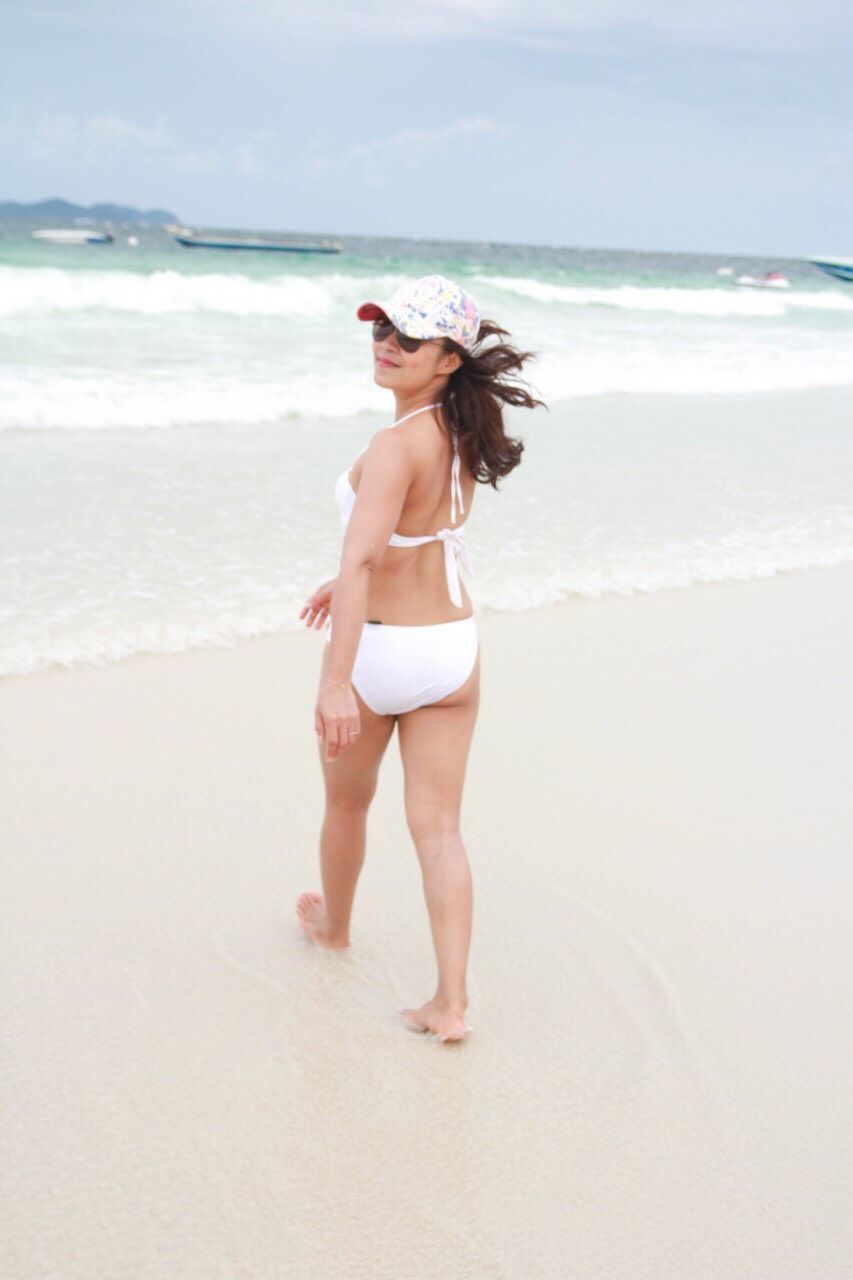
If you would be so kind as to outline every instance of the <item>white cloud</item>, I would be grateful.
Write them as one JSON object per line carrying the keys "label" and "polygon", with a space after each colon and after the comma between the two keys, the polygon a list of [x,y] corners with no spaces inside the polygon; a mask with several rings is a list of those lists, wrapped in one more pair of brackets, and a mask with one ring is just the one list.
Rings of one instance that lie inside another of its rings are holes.
{"label": "white cloud", "polygon": [[128,119],[114,115],[83,117],[64,112],[28,116],[23,110],[13,110],[7,113],[0,135],[11,147],[42,157],[73,154],[91,159],[98,154],[124,149],[168,151],[181,145],[163,124],[153,127],[141,126]]}
{"label": "white cloud", "polygon": [[433,152],[458,140],[485,135],[496,135],[506,130],[489,117],[464,117],[440,128],[425,128],[407,127],[390,136],[383,137],[364,143],[352,144],[346,154],[346,159],[361,159],[394,152],[402,153],[408,158],[420,158],[424,153]]}
{"label": "white cloud", "polygon": [[460,118],[446,125],[437,127],[406,127],[392,134],[352,144],[339,156],[320,155],[313,158],[310,165],[318,173],[346,166],[358,166],[365,181],[370,185],[385,185],[391,168],[402,165],[411,169],[419,167],[429,159],[450,149],[456,150],[468,143],[484,139],[499,138],[512,132],[512,128],[485,116]]}
{"label": "white cloud", "polygon": [[269,171],[269,164],[264,150],[274,142],[274,133],[269,129],[256,130],[251,139],[237,144],[233,149],[234,164],[239,171],[247,176],[256,176]]}
{"label": "white cloud", "polygon": [[385,0],[282,0],[245,0],[236,9],[232,0],[183,0],[184,5],[204,5],[205,13],[232,30],[256,28],[260,24],[294,40],[307,36],[325,41],[425,43],[440,40],[477,38],[552,49],[576,46],[576,41],[587,35],[633,39],[638,37],[676,44],[760,49],[829,47],[853,33],[853,8],[842,0],[782,0],[752,4],[737,0],[680,0],[679,4],[669,0],[432,0],[428,6],[394,5]]}
{"label": "white cloud", "polygon": [[428,5],[391,4],[388,0],[243,0],[152,0],[134,7],[105,6],[102,0],[43,0],[35,5],[24,0],[5,0],[3,16],[30,22],[45,30],[87,30],[99,35],[157,33],[203,19],[206,27],[215,24],[231,38],[284,39],[294,45],[307,38],[325,43],[427,43],[439,40],[481,39],[554,51],[582,47],[579,42],[604,38],[651,40],[676,46],[768,50],[832,49],[853,34],[853,9],[848,0],[713,0],[544,0],[431,0]]}
{"label": "white cloud", "polygon": [[84,125],[85,136],[94,143],[121,147],[126,146],[153,148],[173,147],[176,141],[165,127],[148,128],[136,124],[132,121],[115,116],[96,116],[88,119]]}
{"label": "white cloud", "polygon": [[73,144],[79,139],[79,127],[73,116],[66,114],[44,117],[34,131],[37,139],[44,146],[51,148],[62,148]]}
{"label": "white cloud", "polygon": [[171,167],[182,172],[199,174],[220,172],[223,163],[221,154],[212,150],[185,150],[174,155],[171,160]]}
{"label": "white cloud", "polygon": [[267,172],[270,167],[267,154],[275,140],[274,132],[266,128],[253,131],[249,138],[221,148],[195,148],[174,134],[163,121],[155,125],[140,124],[128,118],[111,114],[84,117],[66,113],[46,113],[30,119],[18,110],[9,114],[0,128],[0,138],[11,148],[41,159],[52,160],[59,157],[88,165],[96,164],[115,156],[116,152],[129,151],[139,154],[156,154],[159,163],[180,171],[196,173],[226,172],[254,176]]}

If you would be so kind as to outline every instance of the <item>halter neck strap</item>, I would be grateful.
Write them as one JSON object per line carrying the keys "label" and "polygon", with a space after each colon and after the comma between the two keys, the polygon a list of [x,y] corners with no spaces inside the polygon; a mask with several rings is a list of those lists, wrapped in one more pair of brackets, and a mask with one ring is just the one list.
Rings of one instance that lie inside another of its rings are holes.
{"label": "halter neck strap", "polygon": [[416,414],[426,409],[440,407],[439,402],[434,404],[425,405],[417,408],[408,413],[391,425],[394,427],[400,424]]}
{"label": "halter neck strap", "polygon": [[[460,514],[464,514],[464,506],[461,485],[459,476],[460,460],[455,439],[453,443],[454,457],[451,474],[451,522],[455,524],[457,501]],[[440,404],[431,404],[416,408],[391,425],[395,427],[409,418],[426,409],[440,407]]]}

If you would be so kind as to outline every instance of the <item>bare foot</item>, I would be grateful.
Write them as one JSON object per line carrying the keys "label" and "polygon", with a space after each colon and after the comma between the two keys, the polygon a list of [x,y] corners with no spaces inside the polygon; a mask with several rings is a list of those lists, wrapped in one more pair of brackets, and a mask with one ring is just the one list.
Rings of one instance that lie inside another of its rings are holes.
{"label": "bare foot", "polygon": [[297,909],[298,923],[308,937],[314,942],[329,949],[344,949],[350,946],[349,939],[343,941],[332,938],[329,933],[326,909],[322,896],[311,891],[301,893],[297,901]]}
{"label": "bare foot", "polygon": [[444,1043],[456,1043],[464,1041],[467,1035],[473,1028],[465,1022],[463,1014],[458,1008],[452,1009],[434,998],[417,1009],[403,1008],[398,1010],[407,1028],[422,1032],[431,1031],[437,1039]]}

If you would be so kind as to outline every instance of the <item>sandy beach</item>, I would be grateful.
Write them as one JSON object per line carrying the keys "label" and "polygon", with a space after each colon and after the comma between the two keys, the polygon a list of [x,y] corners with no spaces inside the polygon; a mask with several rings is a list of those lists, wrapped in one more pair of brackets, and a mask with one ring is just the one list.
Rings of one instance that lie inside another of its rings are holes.
{"label": "sandy beach", "polygon": [[316,887],[322,784],[312,717],[323,633],[279,634],[216,649],[10,678],[0,684],[3,780],[3,1274],[11,1280],[212,1280],[216,1278],[572,1280],[828,1280],[850,1275],[850,760],[853,754],[853,569],[845,566],[513,613],[481,612],[482,700],[466,784],[462,824],[476,891],[467,1045],[450,1047],[404,1032],[393,1012],[432,993],[433,958],[416,857],[405,827],[396,737],[384,761],[347,953],[318,952],[298,929],[293,905],[300,890]]}

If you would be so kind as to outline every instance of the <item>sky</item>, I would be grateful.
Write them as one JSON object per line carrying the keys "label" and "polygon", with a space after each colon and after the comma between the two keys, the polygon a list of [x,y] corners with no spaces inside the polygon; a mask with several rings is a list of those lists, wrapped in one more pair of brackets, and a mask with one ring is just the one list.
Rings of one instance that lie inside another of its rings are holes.
{"label": "sky", "polygon": [[210,227],[612,248],[802,256],[821,253],[853,256],[853,6],[834,0],[714,0],[433,0],[421,5],[355,0],[66,0],[0,0],[0,200],[31,201],[58,196],[86,205],[99,200],[171,210],[185,224]]}

